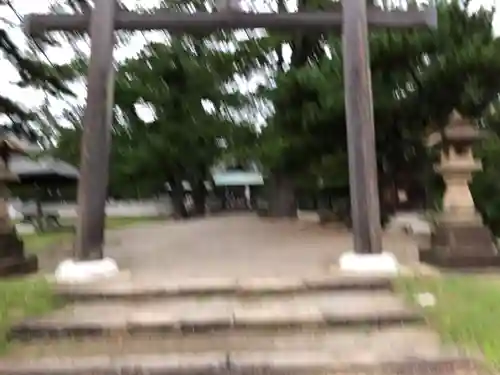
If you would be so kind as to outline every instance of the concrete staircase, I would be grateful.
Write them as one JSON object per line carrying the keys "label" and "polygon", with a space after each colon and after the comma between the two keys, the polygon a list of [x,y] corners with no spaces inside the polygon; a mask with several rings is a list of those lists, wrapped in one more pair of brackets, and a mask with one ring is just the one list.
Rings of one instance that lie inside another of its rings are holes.
{"label": "concrete staircase", "polygon": [[421,315],[392,293],[391,280],[383,277],[342,276],[300,279],[191,279],[173,283],[147,277],[113,281],[82,287],[59,287],[58,293],[71,302],[65,308],[50,315],[21,322],[10,330],[11,339],[19,342],[7,358],[0,362],[0,375],[100,375],[123,374],[131,375],[204,374],[338,374],[386,375],[395,374],[476,374],[480,370],[476,361],[463,355],[457,348],[443,346],[438,337],[426,327]]}

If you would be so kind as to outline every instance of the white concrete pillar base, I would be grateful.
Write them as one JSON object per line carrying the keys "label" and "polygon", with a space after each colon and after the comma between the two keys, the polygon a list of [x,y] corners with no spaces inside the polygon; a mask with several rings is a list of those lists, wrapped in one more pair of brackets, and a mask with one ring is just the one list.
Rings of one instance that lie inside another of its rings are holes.
{"label": "white concrete pillar base", "polygon": [[68,259],[61,262],[58,266],[55,272],[55,281],[60,284],[82,284],[94,282],[106,278],[110,278],[118,275],[119,269],[116,261],[110,258],[103,258],[105,259],[86,261],[76,261],[72,259]]}
{"label": "white concrete pillar base", "polygon": [[339,259],[339,264],[340,270],[353,273],[373,273],[396,274],[400,272],[400,266],[395,256],[391,253],[385,252],[378,254],[360,254],[353,252],[344,252]]}

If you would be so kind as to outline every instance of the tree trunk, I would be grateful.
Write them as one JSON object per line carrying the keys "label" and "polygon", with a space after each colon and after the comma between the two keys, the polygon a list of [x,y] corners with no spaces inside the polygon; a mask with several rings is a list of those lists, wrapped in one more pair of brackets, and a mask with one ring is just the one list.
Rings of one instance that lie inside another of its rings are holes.
{"label": "tree trunk", "polygon": [[171,184],[172,193],[171,191],[172,204],[174,212],[174,219],[184,219],[188,217],[188,213],[184,201],[184,191],[183,186],[181,181],[176,181]]}
{"label": "tree trunk", "polygon": [[295,194],[294,184],[290,178],[281,174],[272,174],[268,183],[268,211],[267,216],[277,218],[297,218],[297,204]]}
{"label": "tree trunk", "polygon": [[333,209],[330,204],[329,200],[329,196],[328,192],[321,190],[318,194],[316,199],[317,204],[316,208],[320,222],[321,224],[325,224],[336,221],[337,219]]}
{"label": "tree trunk", "polygon": [[204,216],[206,213],[206,204],[207,192],[205,184],[203,180],[193,183],[193,194],[194,208],[194,212],[196,216]]}

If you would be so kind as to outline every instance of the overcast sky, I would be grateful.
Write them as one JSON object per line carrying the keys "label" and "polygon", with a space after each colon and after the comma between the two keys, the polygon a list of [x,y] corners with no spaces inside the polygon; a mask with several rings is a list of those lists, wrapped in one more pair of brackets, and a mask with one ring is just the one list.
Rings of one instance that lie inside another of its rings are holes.
{"label": "overcast sky", "polygon": [[[33,89],[21,89],[11,83],[18,78],[16,70],[5,60],[0,60],[0,89],[2,94],[20,102],[27,107],[34,108],[42,104],[44,97],[43,93]],[[26,14],[38,12],[43,13],[47,12],[51,3],[57,2],[57,0],[10,0],[21,17]],[[146,42],[146,38],[139,34],[133,38],[128,46],[115,49],[115,59],[121,59],[132,56],[138,52]],[[68,63],[73,56],[71,48],[52,48],[47,51],[47,57],[53,64]],[[61,113],[63,109],[69,107],[68,103],[75,102],[75,99],[64,100],[50,99],[52,113],[57,117]],[[0,6],[0,19],[6,19],[19,26],[19,20],[14,12],[10,10],[7,6]],[[13,27],[10,32],[14,42],[26,47],[26,39],[22,31],[19,27]],[[146,7],[156,5],[160,0],[123,0],[127,5],[132,7],[136,4]],[[500,4],[500,0],[473,0],[474,7],[486,6],[490,7],[496,4]],[[83,103],[85,99],[85,85],[76,85],[74,88],[78,95],[76,102]],[[147,33],[147,40],[161,40],[161,34]],[[495,33],[500,34],[500,18],[496,16],[495,23]],[[81,48],[89,52],[85,43],[81,43]],[[5,21],[1,21],[5,25]]]}

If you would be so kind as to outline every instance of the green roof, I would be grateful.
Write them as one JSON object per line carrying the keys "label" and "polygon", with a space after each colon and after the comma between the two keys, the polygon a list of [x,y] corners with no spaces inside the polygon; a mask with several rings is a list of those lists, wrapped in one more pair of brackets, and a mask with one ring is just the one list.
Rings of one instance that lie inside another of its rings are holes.
{"label": "green roof", "polygon": [[213,173],[213,178],[215,186],[259,186],[264,184],[263,176],[257,172],[231,171],[225,172],[217,172]]}

